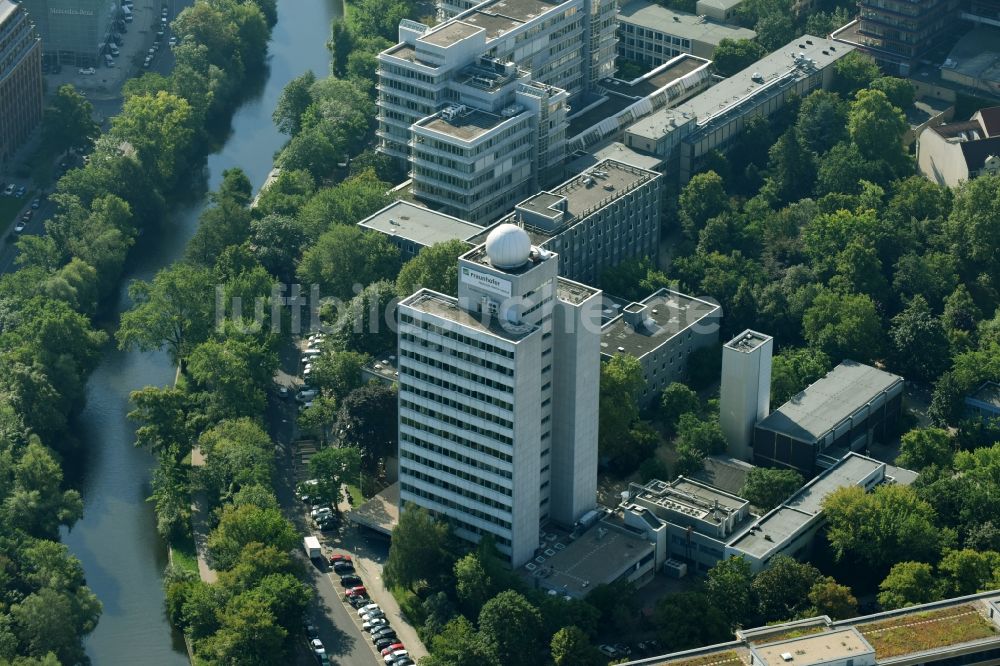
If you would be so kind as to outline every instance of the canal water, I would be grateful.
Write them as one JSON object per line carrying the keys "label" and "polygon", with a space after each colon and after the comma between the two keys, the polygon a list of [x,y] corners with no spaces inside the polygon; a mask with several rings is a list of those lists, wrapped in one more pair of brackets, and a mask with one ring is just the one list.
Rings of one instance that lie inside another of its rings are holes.
{"label": "canal water", "polygon": [[[142,665],[147,666],[174,666],[188,663],[183,643],[172,631],[164,613],[162,577],[167,557],[165,545],[157,535],[152,507],[147,501],[153,458],[145,451],[134,449],[134,424],[127,420],[129,393],[146,385],[169,385],[174,373],[166,353],[120,352],[111,344],[87,385],[87,407],[79,419],[78,430],[88,452],[80,470],[67,470],[68,476],[77,478],[84,500],[84,517],[63,539],[83,565],[89,585],[104,604],[100,623],[85,644],[94,666]],[[266,83],[241,106],[232,119],[231,132],[220,149],[207,158],[208,189],[216,189],[226,168],[241,167],[257,189],[272,167],[273,156],[287,138],[276,131],[271,115],[282,89],[291,79],[310,69],[320,78],[328,75],[329,57],[326,48],[331,20],[341,14],[340,0],[278,0],[278,22],[273,30]],[[176,208],[162,233],[145,235],[133,253],[131,270],[123,283],[119,311],[129,308],[126,287],[132,279],[151,279],[158,270],[180,258],[208,201],[205,196]]]}

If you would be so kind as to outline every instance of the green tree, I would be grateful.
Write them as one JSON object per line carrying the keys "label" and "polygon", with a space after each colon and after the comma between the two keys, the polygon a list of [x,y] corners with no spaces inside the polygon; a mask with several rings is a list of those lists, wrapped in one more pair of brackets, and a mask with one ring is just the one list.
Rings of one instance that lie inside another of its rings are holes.
{"label": "green tree", "polygon": [[940,319],[933,314],[923,296],[916,295],[904,309],[892,319],[889,335],[891,343],[891,356],[894,366],[904,376],[918,380],[932,381],[946,369],[949,356],[949,343]]}
{"label": "green tree", "polygon": [[15,634],[20,641],[23,653],[29,656],[43,658],[53,652],[61,663],[84,663],[86,658],[80,638],[94,630],[101,611],[101,602],[86,588],[80,588],[76,591],[62,591],[49,587],[44,587],[36,592],[32,592],[9,608]]}
{"label": "green tree", "polygon": [[787,130],[769,150],[769,173],[774,192],[780,201],[789,202],[801,199],[812,191],[816,175],[816,166],[813,155],[805,146],[795,126]]}
{"label": "green tree", "polygon": [[916,92],[912,83],[907,79],[889,76],[883,76],[873,80],[869,85],[870,89],[881,91],[888,99],[892,105],[904,112],[913,106],[915,99]]}
{"label": "green tree", "polygon": [[720,76],[728,77],[752,65],[765,54],[765,50],[757,41],[746,39],[736,40],[727,38],[721,40],[715,48],[712,59],[716,71]]}
{"label": "green tree", "polygon": [[819,615],[826,615],[835,620],[841,620],[857,616],[858,601],[849,587],[837,583],[833,578],[828,577],[812,585],[808,597],[812,607],[812,613]]}
{"label": "green tree", "polygon": [[188,157],[194,135],[191,107],[187,100],[167,92],[161,91],[154,95],[136,95],[125,100],[121,113],[113,118],[109,135],[119,141],[126,142],[134,149],[146,173],[160,182],[163,189],[168,191],[172,189],[184,171],[185,161]]}
{"label": "green tree", "polygon": [[811,384],[825,375],[832,367],[829,357],[819,349],[807,348],[787,348],[774,355],[772,363],[770,403],[775,406],[783,404]]}
{"label": "green tree", "polygon": [[555,666],[597,666],[602,663],[601,655],[591,643],[589,638],[582,630],[575,626],[566,626],[557,631],[552,637],[550,644],[550,650]]}
{"label": "green tree", "polygon": [[895,462],[898,466],[919,471],[933,464],[945,470],[951,467],[955,446],[953,439],[948,431],[940,428],[919,428],[911,430],[902,436],[900,446],[900,452]]}
{"label": "green tree", "polygon": [[949,597],[966,596],[991,589],[1000,574],[1000,553],[990,551],[984,552],[966,549],[947,551],[938,564],[938,578],[944,590],[944,596]]}
{"label": "green tree", "polygon": [[629,429],[639,416],[638,397],[645,383],[641,366],[634,356],[620,354],[601,364],[599,416],[599,449],[602,455],[614,457],[622,454],[629,443],[627,436]]}
{"label": "green tree", "polygon": [[982,312],[975,303],[965,284],[958,284],[953,291],[944,301],[942,323],[947,333],[952,339],[956,339],[964,333],[971,333],[976,331],[978,322],[982,319]]}
{"label": "green tree", "polygon": [[43,140],[59,154],[72,147],[85,151],[89,150],[100,133],[100,128],[93,120],[93,108],[90,102],[76,91],[72,85],[66,84],[58,88],[49,107],[45,109],[43,124]]}
{"label": "green tree", "polygon": [[[307,170],[286,168],[281,170],[275,179],[265,188],[260,191],[254,210],[255,214],[261,217],[272,215],[295,216],[317,191],[311,174]],[[306,236],[306,231],[303,226],[301,233]]]}
{"label": "green tree", "polygon": [[362,368],[370,360],[367,355],[351,351],[325,351],[313,360],[310,384],[327,393],[337,402],[341,401],[354,390],[363,387]]}
{"label": "green tree", "polygon": [[200,216],[197,230],[186,246],[185,256],[188,261],[208,267],[213,266],[217,258],[228,246],[241,244],[247,240],[250,234],[250,221],[251,217],[249,209],[241,202],[227,197],[223,198],[214,205],[204,210]]}
{"label": "green tree", "polygon": [[363,468],[373,475],[378,473],[379,465],[388,456],[396,454],[398,444],[397,419],[398,407],[396,389],[383,383],[373,382],[353,391],[342,401],[333,430],[338,441],[343,445],[356,447],[360,450]]}
{"label": "green tree", "polygon": [[388,205],[392,200],[388,193],[392,186],[389,182],[380,181],[372,169],[354,175],[331,188],[325,188],[320,190],[302,206],[298,218],[308,238],[315,239],[328,229],[336,225],[352,226]]}
{"label": "green tree", "polygon": [[485,603],[479,616],[479,623],[480,640],[495,662],[507,666],[531,666],[538,663],[539,657],[537,651],[543,637],[541,630],[541,616],[537,608],[518,592],[507,589]]}
{"label": "green tree", "polygon": [[458,257],[468,251],[469,245],[463,240],[451,240],[421,249],[418,255],[404,264],[396,280],[396,292],[401,299],[406,298],[421,288],[425,288],[454,296],[457,295],[458,269]]}
{"label": "green tree", "polygon": [[869,87],[873,81],[882,76],[873,58],[859,51],[853,51],[838,60],[834,68],[835,76],[833,90],[846,99],[850,99],[858,91]]}
{"label": "green tree", "polygon": [[965,272],[969,276],[983,275],[994,292],[1000,290],[1000,231],[1000,175],[987,175],[965,182],[957,192],[952,210],[945,227],[947,237],[956,249]]}
{"label": "green tree", "polygon": [[274,468],[274,445],[269,435],[249,417],[222,421],[204,432],[199,439],[199,447],[207,460],[198,478],[212,498],[220,503],[227,502],[243,487],[257,485],[270,485]]}
{"label": "green tree", "polygon": [[797,471],[788,469],[775,469],[755,467],[747,475],[746,480],[740,492],[740,496],[745,498],[762,511],[768,511],[786,500],[804,484],[804,479]]}
{"label": "green tree", "polygon": [[[330,440],[331,434],[338,413],[337,401],[331,396],[321,394],[317,396],[300,412],[297,422],[298,426],[302,432],[319,440],[324,447]],[[314,377],[310,376],[311,385],[315,387]]]}
{"label": "green tree", "polygon": [[395,278],[399,267],[399,251],[383,234],[365,233],[355,226],[335,225],[320,237],[314,245],[305,250],[298,268],[298,276],[304,283],[318,285],[322,295],[346,299],[356,294],[355,285],[365,286],[379,280]]}
{"label": "green tree", "polygon": [[174,364],[179,363],[183,373],[186,367],[186,360],[195,346],[208,338],[213,322],[214,298],[211,275],[207,270],[182,263],[178,263],[157,273],[152,282],[136,281],[129,287],[129,295],[135,305],[123,314],[116,336],[122,349],[136,347],[146,352],[166,347]]}
{"label": "green tree", "polygon": [[729,200],[724,188],[724,184],[721,177],[713,171],[707,171],[699,174],[695,174],[682,190],[678,201],[679,207],[678,213],[684,233],[689,239],[695,239],[708,220],[719,215],[730,208]]}
{"label": "green tree", "polygon": [[753,576],[749,562],[744,557],[732,556],[715,564],[707,573],[707,590],[710,597],[715,600],[715,604],[725,616],[730,626],[744,626],[753,619],[756,601],[752,587]]}
{"label": "green tree", "polygon": [[306,240],[305,235],[300,226],[290,217],[277,214],[269,214],[259,218],[253,219],[250,224],[249,242],[254,255],[264,268],[278,279],[289,283],[293,278],[296,264]]}
{"label": "green tree", "polygon": [[343,77],[346,73],[348,60],[353,47],[354,37],[346,20],[338,18],[331,21],[331,39],[326,43],[331,55],[331,71],[334,76]]}
{"label": "green tree", "polygon": [[908,125],[901,111],[892,104],[881,90],[862,90],[857,93],[856,98],[852,103],[848,118],[848,131],[851,138],[865,158],[875,160],[885,160],[895,165],[903,156],[902,139],[908,129]]}
{"label": "green tree", "polygon": [[278,366],[277,354],[266,345],[251,339],[240,339],[229,337],[223,340],[209,340],[194,347],[189,357],[188,372],[195,384],[208,390],[208,414],[215,419],[254,416],[263,413],[266,403],[265,390],[271,383]]}
{"label": "green tree", "polygon": [[486,651],[485,647],[480,644],[474,626],[463,616],[458,616],[446,624],[441,632],[432,636],[430,644],[430,655],[421,660],[421,666],[479,666],[483,664],[493,663]]}
{"label": "green tree", "polygon": [[128,415],[129,419],[138,423],[135,445],[149,450],[157,456],[167,453],[185,455],[194,441],[201,421],[201,412],[197,401],[186,390],[173,387],[154,387],[150,386],[131,393],[130,400],[134,408]]}
{"label": "green tree", "polygon": [[691,413],[680,415],[677,428],[677,446],[699,450],[704,456],[722,453],[726,450],[726,441],[717,418],[701,419],[698,415]]}
{"label": "green tree", "polygon": [[393,529],[391,546],[384,570],[384,579],[389,586],[399,586],[411,589],[422,580],[432,584],[442,577],[450,574],[453,568],[454,558],[443,549],[449,538],[449,529],[446,523],[435,521],[424,508],[407,504],[402,509],[399,521]]}
{"label": "green tree", "polygon": [[715,606],[708,595],[698,592],[681,592],[663,596],[656,605],[653,618],[653,623],[657,630],[657,636],[669,651],[678,651],[708,645],[731,639],[729,623],[723,612]]}
{"label": "green tree", "polygon": [[361,468],[361,452],[355,447],[328,447],[318,452],[311,457],[309,463],[310,474],[318,481],[317,488],[317,495],[330,502],[339,514],[339,502],[341,495],[341,488],[344,484],[352,482],[358,478]]}
{"label": "green tree", "polygon": [[878,568],[883,568],[907,558],[918,561],[931,561],[940,553],[943,537],[935,523],[936,515],[932,506],[920,498],[914,489],[908,486],[884,485],[867,494],[863,488],[855,486],[840,488],[823,499],[823,508],[828,522],[827,537],[836,557],[840,559],[849,556],[852,560]]}
{"label": "green tree", "polygon": [[238,507],[227,507],[223,510],[218,526],[209,536],[207,544],[209,554],[219,570],[229,569],[236,564],[243,548],[253,542],[272,545],[283,551],[291,550],[298,545],[299,537],[292,525],[285,519],[279,510],[259,508],[251,504]]}
{"label": "green tree", "polygon": [[937,582],[931,565],[923,562],[904,561],[894,564],[886,577],[879,585],[878,603],[885,609],[892,609],[931,602],[940,599]]}
{"label": "green tree", "polygon": [[211,636],[196,644],[198,654],[220,664],[242,664],[248,666],[265,666],[286,661],[284,643],[288,632],[280,625],[266,600],[257,595],[247,593],[235,596],[219,614],[219,630]]}
{"label": "green tree", "polygon": [[771,559],[769,566],[755,576],[752,586],[753,591],[758,601],[760,614],[766,623],[791,619],[807,608],[809,601],[808,596],[814,585],[824,579],[821,574],[812,564],[801,563],[786,555],[777,555]]}
{"label": "green tree", "polygon": [[865,364],[879,357],[883,348],[881,322],[874,303],[869,296],[862,294],[839,294],[825,289],[819,293],[805,312],[803,320],[803,333],[806,340],[834,360],[852,359]]}
{"label": "green tree", "polygon": [[311,89],[316,81],[315,75],[311,70],[307,71],[291,80],[282,91],[272,115],[275,124],[282,133],[294,136],[301,130],[301,118],[313,100]]}
{"label": "green tree", "polygon": [[61,490],[63,475],[60,465],[35,435],[29,438],[27,446],[13,467],[13,484],[4,489],[6,496],[4,506],[11,524],[33,536],[47,538],[55,538],[61,525],[71,528],[82,516],[83,504],[78,490]]}
{"label": "green tree", "polygon": [[662,391],[660,402],[660,413],[664,426],[670,431],[675,431],[680,418],[684,414],[693,413],[698,414],[701,410],[701,401],[697,394],[683,383],[673,382]]}
{"label": "green tree", "polygon": [[466,555],[458,560],[454,565],[455,594],[463,614],[467,617],[478,617],[484,605],[494,595],[494,584],[482,564],[477,553],[473,552]]}

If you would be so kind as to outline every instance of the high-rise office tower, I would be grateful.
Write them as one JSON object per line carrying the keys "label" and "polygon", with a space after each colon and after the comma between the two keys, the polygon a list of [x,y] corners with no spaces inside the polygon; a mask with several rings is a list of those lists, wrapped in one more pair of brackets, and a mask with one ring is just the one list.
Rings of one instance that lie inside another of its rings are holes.
{"label": "high-rise office tower", "polygon": [[0,166],[5,166],[41,120],[43,108],[43,91],[40,40],[27,13],[21,5],[5,0],[0,0]]}
{"label": "high-rise office tower", "polygon": [[527,232],[512,224],[499,225],[482,244],[459,258],[458,298],[423,289],[399,304],[399,474],[402,511],[411,502],[450,522],[458,536],[474,541],[489,533],[515,568],[529,560],[538,546],[538,528],[551,520],[568,527],[594,505],[596,496],[598,395],[600,371],[601,291],[557,277],[558,256],[532,246]]}

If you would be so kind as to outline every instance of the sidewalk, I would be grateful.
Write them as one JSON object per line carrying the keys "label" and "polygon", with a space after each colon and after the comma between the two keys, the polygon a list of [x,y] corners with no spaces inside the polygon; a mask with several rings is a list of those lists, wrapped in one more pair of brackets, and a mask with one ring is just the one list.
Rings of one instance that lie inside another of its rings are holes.
{"label": "sidewalk", "polygon": [[[345,528],[341,534],[342,542],[338,544],[327,543],[333,552],[351,554],[355,568],[364,583],[370,598],[382,608],[387,618],[411,657],[416,662],[428,654],[426,649],[415,630],[403,617],[397,602],[385,585],[382,576],[382,569],[384,565],[384,555],[368,544],[358,528],[351,526]],[[342,516],[353,507],[343,499],[339,506]]]}
{"label": "sidewalk", "polygon": [[[206,512],[199,508],[206,505],[206,499],[202,493],[196,493],[192,498],[192,516],[191,520],[193,539],[195,543],[199,572],[201,580],[207,583],[214,583],[217,579],[217,572],[208,565],[206,545],[208,530]],[[194,447],[192,451],[191,464],[193,468],[204,466],[205,460],[199,447]]]}

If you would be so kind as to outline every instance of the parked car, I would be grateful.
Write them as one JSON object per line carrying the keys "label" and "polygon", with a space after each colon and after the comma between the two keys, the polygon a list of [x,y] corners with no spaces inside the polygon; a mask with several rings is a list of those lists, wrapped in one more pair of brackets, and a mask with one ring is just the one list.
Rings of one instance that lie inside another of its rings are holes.
{"label": "parked car", "polygon": [[356,575],[350,574],[340,577],[340,582],[345,588],[350,587],[354,587],[362,584],[361,578]]}
{"label": "parked car", "polygon": [[24,196],[26,193],[26,187],[24,186],[19,186],[15,191],[14,195],[16,198],[20,198]]}
{"label": "parked car", "polygon": [[318,395],[318,391],[315,389],[303,389],[299,391],[296,397],[296,400],[301,403],[309,402]]}
{"label": "parked car", "polygon": [[362,625],[362,629],[367,632],[370,632],[378,628],[388,626],[388,620],[383,617],[376,617],[364,621]]}
{"label": "parked car", "polygon": [[409,657],[409,653],[405,650],[397,650],[384,657],[383,658],[386,664],[393,664],[400,659],[405,657]]}
{"label": "parked car", "polygon": [[306,623],[304,627],[306,635],[309,640],[318,639],[318,631],[316,627],[310,623]]}
{"label": "parked car", "polygon": [[36,209],[36,210],[40,207],[41,203],[41,199],[39,198],[35,198],[31,203],[31,209]]}
{"label": "parked car", "polygon": [[316,523],[317,528],[322,532],[334,531],[339,525],[336,517],[331,515],[317,520]]}
{"label": "parked car", "polygon": [[176,36],[172,36],[168,41],[168,45],[172,48],[177,45],[177,41],[178,41]]}
{"label": "parked car", "polygon": [[145,68],[149,68],[151,64],[151,58],[150,56],[146,56],[143,63],[143,67]]}
{"label": "parked car", "polygon": [[369,597],[363,596],[357,596],[353,597],[348,597],[347,600],[348,602],[353,608],[358,609],[371,603],[372,603]]}
{"label": "parked car", "polygon": [[616,648],[612,645],[607,644],[603,644],[598,646],[599,652],[605,656],[609,657],[611,659],[615,659],[621,656]]}
{"label": "parked car", "polygon": [[353,564],[349,562],[340,561],[334,563],[333,566],[334,572],[340,575],[346,575],[354,572]]}
{"label": "parked car", "polygon": [[381,650],[380,651],[381,655],[385,656],[396,650],[404,649],[404,645],[400,642],[396,642]]}
{"label": "parked car", "polygon": [[348,554],[343,554],[335,553],[330,555],[329,560],[330,564],[334,565],[339,562],[352,563],[352,556]]}
{"label": "parked car", "polygon": [[361,617],[362,621],[367,622],[379,618],[385,617],[384,611],[380,609],[375,609],[365,614]]}
{"label": "parked car", "polygon": [[377,639],[382,638],[386,638],[397,639],[397,634],[392,628],[388,626],[384,626],[376,629],[370,633],[374,642]]}
{"label": "parked car", "polygon": [[[346,591],[346,595],[350,597],[357,596],[367,596],[367,589],[363,586],[355,586],[357,587],[350,588]],[[380,610],[373,610],[372,613],[380,613]]]}
{"label": "parked car", "polygon": [[4,188],[3,193],[6,196],[12,196],[17,186],[13,183],[11,183]]}
{"label": "parked car", "polygon": [[30,221],[33,217],[34,211],[29,209],[22,215],[21,219],[26,222]]}
{"label": "parked car", "polygon": [[322,642],[319,638],[315,638],[310,640],[310,647],[315,655],[326,655],[325,647]]}
{"label": "parked car", "polygon": [[371,603],[358,609],[357,614],[359,618],[368,612],[373,609],[380,608],[378,604],[374,603]]}
{"label": "parked car", "polygon": [[131,14],[129,14],[124,17],[124,21],[129,23],[133,21],[133,15]]}
{"label": "parked car", "polygon": [[96,69],[93,67],[88,67],[86,68],[82,68],[78,69],[78,73],[82,75],[93,75],[96,73]]}
{"label": "parked car", "polygon": [[26,227],[26,223],[23,221],[18,221],[15,226],[13,230],[17,233],[19,233],[23,232]]}
{"label": "parked car", "polygon": [[374,644],[377,650],[381,650],[398,643],[398,639],[390,638],[378,638]]}

